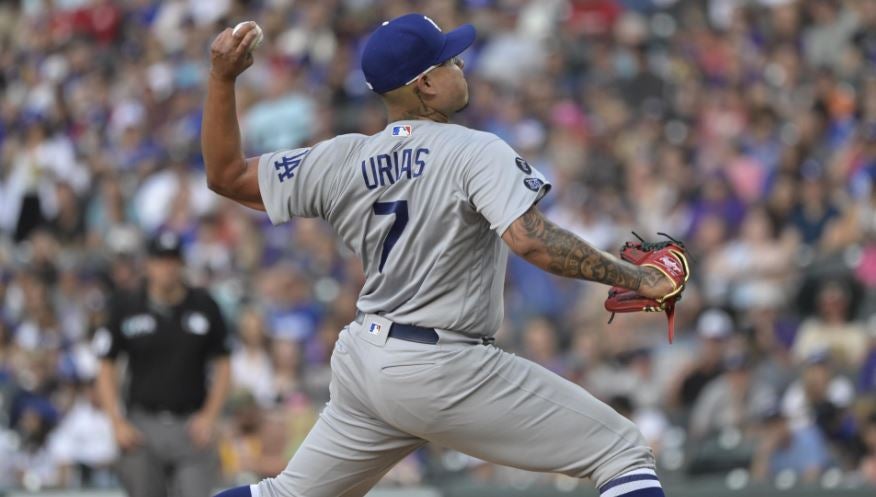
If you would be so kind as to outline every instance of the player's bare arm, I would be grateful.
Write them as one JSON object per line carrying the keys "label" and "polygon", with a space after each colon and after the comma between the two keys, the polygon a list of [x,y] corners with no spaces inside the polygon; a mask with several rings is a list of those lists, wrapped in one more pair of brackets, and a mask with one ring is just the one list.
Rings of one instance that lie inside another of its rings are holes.
{"label": "player's bare arm", "polygon": [[211,66],[202,121],[201,143],[207,177],[208,187],[215,192],[254,209],[265,211],[260,192],[258,181],[258,158],[244,158],[236,110],[235,79],[253,63],[253,56],[249,48],[258,35],[253,23],[232,34],[230,27],[219,34],[211,46]]}
{"label": "player's bare arm", "polygon": [[593,247],[568,231],[547,220],[534,205],[526,212],[511,224],[502,237],[512,251],[543,270],[565,277],[583,279],[634,290],[647,297],[658,298],[666,295],[673,290],[672,284],[664,275],[654,268],[638,266],[623,261]]}

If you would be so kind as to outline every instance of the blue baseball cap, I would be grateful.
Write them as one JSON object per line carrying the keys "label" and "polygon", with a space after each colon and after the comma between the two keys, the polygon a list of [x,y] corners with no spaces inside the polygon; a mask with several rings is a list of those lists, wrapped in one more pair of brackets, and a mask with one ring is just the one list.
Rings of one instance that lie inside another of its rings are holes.
{"label": "blue baseball cap", "polygon": [[445,34],[435,22],[423,14],[414,13],[401,16],[384,23],[374,31],[366,43],[362,58],[362,69],[369,88],[381,94],[408,84],[425,72],[460,54],[474,42],[476,37],[475,28],[469,24],[465,24]]}

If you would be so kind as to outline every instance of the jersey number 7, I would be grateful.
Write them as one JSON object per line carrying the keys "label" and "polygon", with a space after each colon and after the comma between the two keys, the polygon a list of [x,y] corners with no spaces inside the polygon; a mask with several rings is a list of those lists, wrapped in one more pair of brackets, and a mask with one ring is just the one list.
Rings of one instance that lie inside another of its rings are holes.
{"label": "jersey number 7", "polygon": [[378,271],[382,273],[386,261],[390,252],[400,237],[408,222],[408,203],[404,200],[390,202],[376,202],[373,206],[374,215],[386,215],[395,214],[395,219],[383,243],[382,252]]}

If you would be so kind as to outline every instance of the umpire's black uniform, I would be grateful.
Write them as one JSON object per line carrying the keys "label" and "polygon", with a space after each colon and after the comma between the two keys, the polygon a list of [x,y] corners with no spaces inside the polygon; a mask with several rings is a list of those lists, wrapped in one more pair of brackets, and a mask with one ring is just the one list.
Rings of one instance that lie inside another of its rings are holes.
{"label": "umpire's black uniform", "polygon": [[[212,427],[227,392],[228,374],[228,331],[217,304],[205,290],[184,286],[182,279],[182,266],[179,242],[175,235],[163,234],[150,243],[147,281],[140,290],[116,295],[111,303],[107,326],[96,333],[94,344],[102,363],[98,385],[103,403],[111,418],[122,452],[118,462],[119,476],[130,496],[137,497],[164,497],[171,495],[190,497],[207,497],[218,482],[218,458],[213,440],[195,437],[192,427],[198,417],[208,418],[199,423]],[[127,357],[125,412],[120,409],[114,378],[114,363],[121,354]],[[213,382],[208,386],[208,365],[215,364]],[[162,292],[173,297],[159,303]]]}

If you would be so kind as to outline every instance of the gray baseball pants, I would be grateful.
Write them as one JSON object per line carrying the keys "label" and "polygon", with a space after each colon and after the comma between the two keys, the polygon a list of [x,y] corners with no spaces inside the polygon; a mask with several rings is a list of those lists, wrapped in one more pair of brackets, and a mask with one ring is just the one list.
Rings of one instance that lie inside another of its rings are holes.
{"label": "gray baseball pants", "polygon": [[208,497],[218,484],[219,462],[215,446],[210,446],[204,449],[197,448],[190,440],[187,429],[188,418],[184,416],[150,413],[134,409],[129,414],[129,420],[143,434],[144,446],[122,454],[116,464],[116,469],[123,486],[130,497]]}
{"label": "gray baseball pants", "polygon": [[356,497],[365,495],[390,468],[412,451],[430,442],[491,462],[533,471],[560,473],[579,478],[591,477],[597,486],[633,469],[654,468],[654,456],[634,424],[575,384],[531,362],[491,345],[482,345],[458,334],[439,331],[439,344],[432,345],[385,338],[391,322],[369,314],[361,324],[353,322],[341,332],[331,359],[332,377],[330,388],[331,399],[312,429],[283,472],[252,487],[254,497]]}

